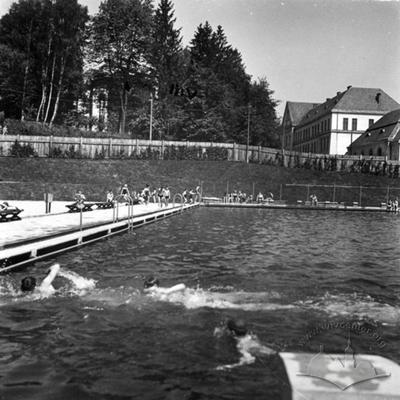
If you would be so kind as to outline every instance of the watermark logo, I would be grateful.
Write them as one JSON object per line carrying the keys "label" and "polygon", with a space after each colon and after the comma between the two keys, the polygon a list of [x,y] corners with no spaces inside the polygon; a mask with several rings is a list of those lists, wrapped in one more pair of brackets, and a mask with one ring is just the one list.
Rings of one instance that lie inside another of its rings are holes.
{"label": "watermark logo", "polygon": [[381,378],[389,377],[391,374],[384,371],[378,371],[369,359],[364,359],[360,356],[356,356],[352,348],[350,339],[348,339],[347,347],[345,348],[343,356],[336,356],[323,353],[323,345],[320,349],[320,352],[313,357],[308,364],[306,373],[297,373],[298,376],[306,376],[323,380],[328,382],[334,385],[343,391],[359,383]]}
{"label": "watermark logo", "polygon": [[317,335],[325,331],[334,329],[347,330],[347,344],[344,344],[344,349],[343,354],[331,354],[325,353],[322,345],[320,345],[320,351],[312,357],[304,371],[297,373],[297,376],[301,376],[319,379],[330,383],[343,391],[359,383],[389,377],[392,375],[384,370],[376,368],[371,361],[373,357],[366,355],[357,355],[353,349],[351,338],[351,332],[356,332],[358,335],[363,334],[368,335],[382,349],[386,344],[373,328],[364,326],[358,323],[340,322],[326,322],[308,332],[300,341],[303,345]]}

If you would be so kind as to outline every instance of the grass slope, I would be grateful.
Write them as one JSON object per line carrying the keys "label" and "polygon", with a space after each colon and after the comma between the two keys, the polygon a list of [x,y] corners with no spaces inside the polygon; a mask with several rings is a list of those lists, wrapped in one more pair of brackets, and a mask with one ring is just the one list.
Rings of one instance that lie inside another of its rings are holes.
{"label": "grass slope", "polygon": [[[247,193],[272,192],[279,198],[282,183],[282,198],[289,201],[306,200],[307,189],[303,188],[284,186],[293,183],[314,185],[328,184],[360,186],[380,186],[379,190],[364,188],[362,192],[362,204],[375,205],[386,200],[387,186],[395,187],[400,186],[398,179],[362,174],[352,174],[341,172],[324,172],[301,169],[294,169],[265,165],[220,161],[212,161],[108,160],[21,158],[0,157],[0,199],[42,200],[44,191],[54,192],[55,200],[71,200],[76,190],[82,190],[89,200],[104,200],[106,191],[112,189],[116,193],[123,184],[127,183],[132,190],[141,190],[147,182],[153,187],[169,184],[172,193],[181,192],[185,188],[193,188],[202,182],[204,196],[222,196],[226,190],[241,190]],[[359,188],[347,189],[335,188],[335,201],[359,201]],[[333,189],[310,187],[310,193],[315,193],[320,200],[333,200]],[[400,195],[400,190],[391,189],[390,197]]]}

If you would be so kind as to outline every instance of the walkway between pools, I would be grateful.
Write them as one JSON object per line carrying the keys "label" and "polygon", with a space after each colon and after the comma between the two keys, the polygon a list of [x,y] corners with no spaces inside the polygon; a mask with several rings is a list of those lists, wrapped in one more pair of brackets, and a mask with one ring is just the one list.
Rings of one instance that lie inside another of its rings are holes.
{"label": "walkway between pools", "polygon": [[[5,222],[0,225],[0,272],[6,272],[15,268],[77,247],[86,244],[174,215],[198,206],[200,204],[172,204],[162,207],[158,204],[150,203],[146,205],[136,205],[132,206],[120,205],[114,209],[96,209],[90,212],[77,213],[57,212],[50,214],[44,214],[37,208],[31,207],[28,216],[16,221]],[[63,210],[59,207],[57,211]]]}

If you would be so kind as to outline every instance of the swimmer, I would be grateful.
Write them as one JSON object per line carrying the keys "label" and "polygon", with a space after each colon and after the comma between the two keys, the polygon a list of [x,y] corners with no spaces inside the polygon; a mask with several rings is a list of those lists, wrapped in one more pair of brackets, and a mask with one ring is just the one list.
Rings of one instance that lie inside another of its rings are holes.
{"label": "swimmer", "polygon": [[47,276],[43,280],[39,286],[36,286],[36,278],[30,276],[26,277],[21,280],[21,291],[25,293],[28,292],[33,292],[37,293],[38,292],[43,295],[48,296],[54,293],[56,291],[52,285],[53,281],[57,275],[60,269],[60,265],[57,263],[50,267]]}
{"label": "swimmer", "polygon": [[278,353],[274,350],[261,344],[256,336],[249,331],[244,321],[240,320],[236,321],[232,319],[227,320],[222,329],[220,328],[216,328],[213,335],[220,337],[223,332],[225,332],[235,338],[237,349],[241,355],[239,360],[237,363],[218,366],[216,370],[222,370],[231,369],[239,366],[251,364],[255,362],[257,356],[270,356]]}
{"label": "swimmer", "polygon": [[160,287],[159,284],[159,280],[154,277],[150,277],[145,280],[144,285],[144,291],[151,294],[167,295],[175,293],[185,291],[186,287],[183,283],[175,285],[169,288]]}
{"label": "swimmer", "polygon": [[235,337],[239,338],[245,336],[249,333],[247,328],[243,320],[238,320],[237,323],[234,319],[229,319],[226,324],[226,330]]}

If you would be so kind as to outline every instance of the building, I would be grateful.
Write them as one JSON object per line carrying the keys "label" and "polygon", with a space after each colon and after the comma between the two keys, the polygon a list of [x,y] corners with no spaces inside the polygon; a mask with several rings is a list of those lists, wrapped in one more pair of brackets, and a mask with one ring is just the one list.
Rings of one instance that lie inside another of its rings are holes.
{"label": "building", "polygon": [[[349,145],[386,113],[400,107],[398,103],[381,89],[369,88],[357,88],[349,86],[345,92],[337,92],[336,96],[327,99],[324,103],[316,105],[303,114],[300,120],[294,127],[290,139],[287,138],[288,134],[285,130],[285,124],[290,124],[285,119],[285,114],[283,120],[284,142],[283,140],[284,149],[302,152],[325,154],[345,154]],[[289,109],[287,117],[291,115]]]}
{"label": "building", "polygon": [[400,161],[400,153],[399,149],[400,143],[400,109],[397,109],[388,113],[371,126],[350,145],[347,152],[352,155],[379,156],[387,157],[388,160],[393,160]]}
{"label": "building", "polygon": [[292,150],[293,146],[293,134],[295,129],[302,119],[310,110],[318,105],[318,103],[314,103],[296,102],[288,101],[286,104],[283,118],[282,123],[283,132],[282,141],[282,147],[288,150]]}

